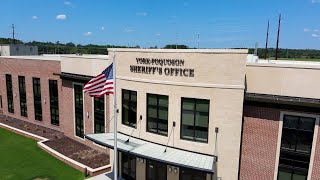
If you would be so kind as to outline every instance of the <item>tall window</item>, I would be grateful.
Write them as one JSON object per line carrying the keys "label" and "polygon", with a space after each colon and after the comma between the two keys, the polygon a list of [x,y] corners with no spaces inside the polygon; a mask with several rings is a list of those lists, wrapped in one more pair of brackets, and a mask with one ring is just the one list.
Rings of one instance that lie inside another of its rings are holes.
{"label": "tall window", "polygon": [[167,180],[167,165],[159,162],[148,160],[147,161],[147,179],[150,180]]}
{"label": "tall window", "polygon": [[74,95],[75,119],[75,126],[76,136],[83,138],[84,138],[84,130],[83,113],[83,86],[81,85],[74,84]]}
{"label": "tall window", "polygon": [[94,100],[94,133],[104,133],[105,131],[105,119],[104,100],[104,96],[103,96],[99,98],[95,97]]}
{"label": "tall window", "polygon": [[123,88],[122,93],[122,124],[127,125],[132,127],[136,127],[137,113],[137,93],[136,91],[124,90]]}
{"label": "tall window", "polygon": [[55,125],[59,125],[59,111],[58,94],[58,85],[57,80],[49,80],[49,85],[50,103],[50,108],[51,120],[51,124]]}
{"label": "tall window", "polygon": [[20,106],[21,116],[27,117],[27,108],[26,95],[25,78],[24,76],[18,76],[19,86],[19,90],[20,102]]}
{"label": "tall window", "polygon": [[208,142],[208,135],[209,113],[209,100],[198,99],[188,98],[182,98],[181,113],[181,138],[183,139],[202,142]]}
{"label": "tall window", "polygon": [[6,74],[6,80],[7,94],[8,110],[8,112],[13,113],[14,113],[14,109],[13,96],[12,81],[12,76],[10,74]]}
{"label": "tall window", "polygon": [[35,119],[36,120],[42,121],[42,112],[41,95],[40,78],[33,78],[33,86],[34,102]]}
{"label": "tall window", "polygon": [[152,94],[147,94],[147,131],[163,135],[167,135],[168,133],[168,96]]}
{"label": "tall window", "polygon": [[179,177],[180,180],[206,180],[206,175],[208,175],[204,172],[190,169],[184,168],[180,168]]}
{"label": "tall window", "polygon": [[121,153],[121,165],[122,175],[121,173],[122,178],[126,179],[127,180],[135,180],[136,178],[136,158],[127,154],[123,153]]}
{"label": "tall window", "polygon": [[281,144],[279,164],[278,173],[278,180],[307,180],[312,145],[314,130],[315,122],[315,118],[296,116],[288,115],[284,115],[283,120],[283,124]]}

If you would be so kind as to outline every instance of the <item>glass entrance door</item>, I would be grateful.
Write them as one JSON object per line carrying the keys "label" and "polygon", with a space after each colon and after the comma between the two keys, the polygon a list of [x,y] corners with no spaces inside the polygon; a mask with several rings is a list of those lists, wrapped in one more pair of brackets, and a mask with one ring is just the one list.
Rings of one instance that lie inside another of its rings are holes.
{"label": "glass entrance door", "polygon": [[167,178],[167,165],[155,161],[147,160],[147,180],[166,180]]}
{"label": "glass entrance door", "polygon": [[121,176],[126,180],[135,180],[136,178],[136,158],[127,154],[123,153],[120,154],[122,154],[121,157]]}

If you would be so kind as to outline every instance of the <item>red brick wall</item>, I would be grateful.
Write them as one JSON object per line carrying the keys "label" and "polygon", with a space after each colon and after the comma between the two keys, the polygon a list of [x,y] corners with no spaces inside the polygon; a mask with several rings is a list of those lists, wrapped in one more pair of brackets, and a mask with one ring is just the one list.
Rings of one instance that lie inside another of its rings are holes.
{"label": "red brick wall", "polygon": [[312,180],[316,180],[320,179],[320,130],[318,125],[318,130],[317,139],[315,152],[314,161],[312,173]]}
{"label": "red brick wall", "polygon": [[[60,73],[60,61],[31,60],[10,58],[0,58],[0,96],[2,96],[3,106],[3,114],[19,119],[40,125],[61,131],[61,125],[59,126],[51,125],[50,108],[49,85],[49,79],[58,81],[59,105],[61,111],[61,104],[62,100],[60,95],[61,93],[61,78],[57,75],[53,75],[53,73]],[[36,121],[34,113],[33,92],[33,85],[32,78],[36,77],[40,78],[41,87],[42,109],[42,121]],[[18,81],[18,75],[25,76],[26,89],[27,103],[27,107],[28,117],[26,118],[21,116],[20,109],[20,105]],[[9,113],[7,105],[6,81],[5,74],[11,74],[12,76],[13,91],[14,113]],[[44,98],[47,101],[44,104]],[[60,116],[60,124],[62,120]]]}
{"label": "red brick wall", "polygon": [[240,172],[239,180],[272,180],[274,176],[274,171],[276,156],[279,125],[280,113],[280,109],[269,108],[265,107],[251,106],[245,105],[243,114],[244,114],[243,128],[242,143],[241,155]]}
{"label": "red brick wall", "polygon": [[[67,136],[71,138],[87,145],[95,149],[102,150],[101,146],[95,145],[97,144],[92,143],[92,141],[86,140],[80,138],[75,135],[75,117],[74,112],[73,83],[75,82],[68,80],[62,80],[62,92],[63,92],[62,96],[63,102],[62,106],[63,108],[61,112],[63,116],[64,120],[62,127],[65,134]],[[84,94],[84,128],[85,134],[92,134],[93,132],[93,101],[91,97],[86,94]],[[106,95],[106,120],[106,132],[109,132],[109,127],[107,123],[108,123],[109,119],[109,97],[110,96]],[[88,111],[89,117],[88,119],[87,113]],[[80,84],[86,85],[83,83],[77,83]]]}

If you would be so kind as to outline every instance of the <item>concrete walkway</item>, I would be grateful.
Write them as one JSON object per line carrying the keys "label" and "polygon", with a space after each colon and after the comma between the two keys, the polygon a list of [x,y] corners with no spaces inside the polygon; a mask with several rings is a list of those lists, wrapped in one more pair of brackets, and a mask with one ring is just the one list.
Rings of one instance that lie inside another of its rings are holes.
{"label": "concrete walkway", "polygon": [[[115,179],[113,177],[113,172],[107,172],[109,173],[105,173],[89,178],[85,180],[111,180]],[[123,180],[125,179],[119,178],[117,179],[119,180]]]}

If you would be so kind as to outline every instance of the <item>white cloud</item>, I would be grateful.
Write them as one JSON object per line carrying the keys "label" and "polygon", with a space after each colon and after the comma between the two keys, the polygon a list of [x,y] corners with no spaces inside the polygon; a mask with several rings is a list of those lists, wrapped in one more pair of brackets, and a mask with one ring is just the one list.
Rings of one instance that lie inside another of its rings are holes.
{"label": "white cloud", "polygon": [[105,29],[104,25],[103,27],[102,25],[101,30],[104,31]]}
{"label": "white cloud", "polygon": [[135,14],[138,16],[147,16],[149,14],[146,12],[139,12]]}
{"label": "white cloud", "polygon": [[92,35],[92,32],[85,32],[84,34],[85,36],[89,36]]}
{"label": "white cloud", "polygon": [[314,0],[310,1],[313,3],[320,3],[320,0]]}
{"label": "white cloud", "polygon": [[64,20],[68,17],[64,14],[59,14],[61,15],[57,15],[56,18],[58,20]]}
{"label": "white cloud", "polygon": [[320,35],[318,34],[312,34],[312,37],[316,38],[320,38]]}
{"label": "white cloud", "polygon": [[134,32],[134,29],[130,28],[126,28],[125,27],[124,32],[129,33]]}
{"label": "white cloud", "polygon": [[37,20],[39,18],[36,16],[32,16],[32,20]]}
{"label": "white cloud", "polygon": [[158,36],[162,35],[159,33],[154,34],[157,36]]}
{"label": "white cloud", "polygon": [[304,31],[305,32],[310,32],[310,29],[305,28]]}
{"label": "white cloud", "polygon": [[315,29],[312,31],[317,32],[319,32],[320,30],[319,29]]}
{"label": "white cloud", "polygon": [[65,0],[64,5],[70,6],[72,3],[68,1],[66,1]]}

